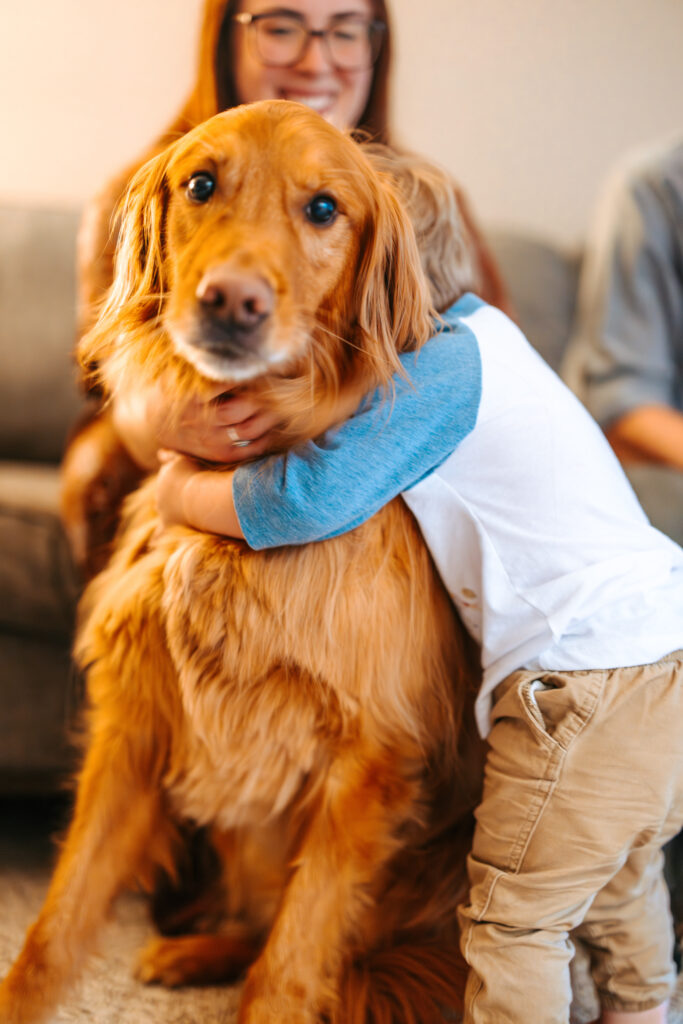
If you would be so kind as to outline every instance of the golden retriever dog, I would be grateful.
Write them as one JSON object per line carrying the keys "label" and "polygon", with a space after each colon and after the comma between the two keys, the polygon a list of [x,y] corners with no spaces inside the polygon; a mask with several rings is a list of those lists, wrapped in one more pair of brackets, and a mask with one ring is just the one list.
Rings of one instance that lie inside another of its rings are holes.
{"label": "golden retriever dog", "polygon": [[[125,886],[153,887],[162,873],[175,875],[185,826],[209,827],[222,869],[213,909],[216,930],[156,939],[139,955],[139,977],[171,985],[245,978],[239,1024],[411,1024],[443,1021],[442,1007],[458,1005],[463,985],[455,911],[465,889],[464,865],[479,777],[467,703],[475,685],[471,651],[410,514],[400,499],[347,535],[307,546],[257,552],[240,542],[178,526],[161,529],[151,478],[128,501],[113,557],[84,594],[75,657],[88,676],[89,737],[73,815],[41,913],[0,990],[0,1022],[30,1024],[43,1020],[68,993],[114,897]],[[390,179],[349,139],[303,106],[277,101],[233,109],[199,126],[139,171],[126,197],[115,280],[98,322],[81,344],[81,361],[95,366],[108,393],[165,375],[181,398],[219,383],[247,386],[280,415],[282,449],[317,436],[349,412],[367,391],[389,385],[400,353],[431,335],[433,310],[412,227]]]}

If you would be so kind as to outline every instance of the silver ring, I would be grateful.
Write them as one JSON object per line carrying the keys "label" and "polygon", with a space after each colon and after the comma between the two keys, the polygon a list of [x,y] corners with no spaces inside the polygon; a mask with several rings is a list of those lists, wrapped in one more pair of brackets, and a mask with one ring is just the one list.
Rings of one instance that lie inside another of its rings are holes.
{"label": "silver ring", "polygon": [[231,443],[233,447],[245,447],[251,444],[251,440],[235,440]]}

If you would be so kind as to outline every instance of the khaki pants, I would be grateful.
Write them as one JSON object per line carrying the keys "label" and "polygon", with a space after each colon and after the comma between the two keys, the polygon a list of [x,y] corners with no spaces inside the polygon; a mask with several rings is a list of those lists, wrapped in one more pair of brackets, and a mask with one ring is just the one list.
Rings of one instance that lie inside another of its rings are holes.
{"label": "khaki pants", "polygon": [[470,967],[465,1003],[466,1024],[567,1024],[571,999],[569,964],[574,951],[568,934],[574,929],[588,947],[602,1007],[630,1011],[650,1009],[668,998],[673,982],[672,933],[667,892],[663,881],[661,848],[683,825],[683,651],[656,664],[625,669],[563,673],[515,672],[496,689],[484,787],[469,864],[470,902],[460,910],[463,952]]}

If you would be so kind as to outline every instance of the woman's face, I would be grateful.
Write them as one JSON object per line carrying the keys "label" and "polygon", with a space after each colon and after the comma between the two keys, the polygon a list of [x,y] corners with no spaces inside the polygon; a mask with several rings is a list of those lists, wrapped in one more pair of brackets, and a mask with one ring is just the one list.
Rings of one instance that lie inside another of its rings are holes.
{"label": "woman's face", "polygon": [[[256,51],[253,38],[248,38],[255,28],[235,23],[233,29],[234,51],[234,79],[237,96],[244,103],[267,99],[286,99],[307,104],[340,129],[355,128],[367,103],[373,75],[372,67],[359,70],[341,70],[332,61],[325,41],[318,37],[309,38],[308,45],[301,59],[291,67],[275,67],[264,64]],[[335,17],[347,14],[368,20],[373,16],[370,0],[285,0],[280,4],[275,0],[243,0],[239,12],[255,15],[272,12],[279,14],[286,12],[301,16],[307,29],[322,30],[327,28]]]}

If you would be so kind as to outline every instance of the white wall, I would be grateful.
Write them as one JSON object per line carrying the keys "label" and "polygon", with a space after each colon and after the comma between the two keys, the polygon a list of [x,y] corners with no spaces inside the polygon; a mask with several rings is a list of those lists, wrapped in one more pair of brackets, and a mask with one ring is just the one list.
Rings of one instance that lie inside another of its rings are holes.
{"label": "white wall", "polygon": [[[394,123],[401,141],[447,165],[467,188],[480,219],[489,224],[518,226],[571,243],[581,239],[601,176],[623,150],[683,127],[683,0],[393,0],[398,48],[395,83]],[[30,5],[1,0],[0,21],[0,200],[79,204],[144,145],[173,115],[189,88],[193,75],[200,0],[36,0]]]}
{"label": "white wall", "polygon": [[405,140],[457,172],[487,222],[525,227],[569,241],[578,240],[585,228],[600,180],[614,160],[626,149],[683,128],[683,0],[426,0],[394,0],[400,36],[399,71],[396,81],[397,121]]}

